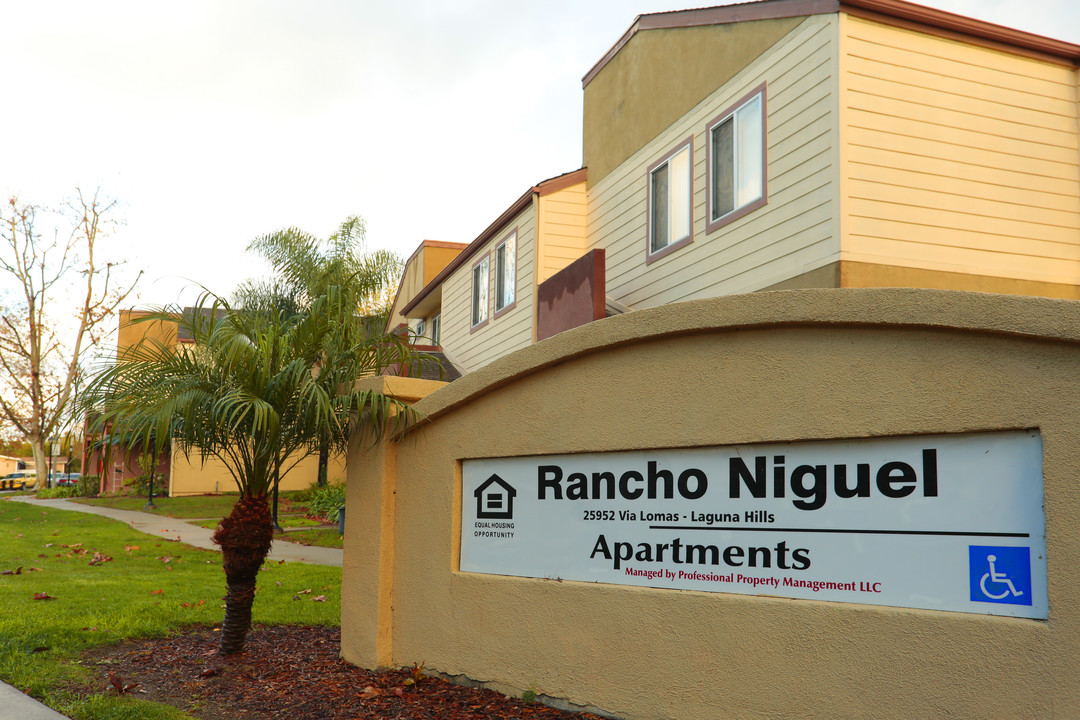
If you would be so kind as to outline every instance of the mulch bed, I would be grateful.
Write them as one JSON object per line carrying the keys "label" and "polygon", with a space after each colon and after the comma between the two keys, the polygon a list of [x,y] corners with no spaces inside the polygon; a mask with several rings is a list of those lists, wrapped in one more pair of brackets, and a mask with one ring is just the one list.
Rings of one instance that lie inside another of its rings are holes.
{"label": "mulch bed", "polygon": [[287,718],[291,720],[358,720],[399,718],[403,720],[555,720],[600,720],[596,715],[561,711],[536,703],[509,698],[489,690],[467,687],[425,676],[415,683],[413,669],[373,672],[350,665],[339,658],[340,631],[336,628],[298,626],[256,627],[250,632],[245,653],[225,660],[215,655],[219,634],[210,628],[198,628],[167,638],[134,641],[95,650],[84,657],[84,664],[101,668],[100,690],[170,704],[202,720],[236,720],[242,718]]}

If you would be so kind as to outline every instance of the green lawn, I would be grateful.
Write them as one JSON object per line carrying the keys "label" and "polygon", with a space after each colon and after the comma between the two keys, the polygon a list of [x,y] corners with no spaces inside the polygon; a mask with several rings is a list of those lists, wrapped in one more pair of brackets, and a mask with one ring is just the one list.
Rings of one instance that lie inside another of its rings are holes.
{"label": "green lawn", "polygon": [[[279,522],[283,528],[310,526],[310,529],[291,531],[279,536],[283,540],[305,545],[336,548],[343,549],[343,537],[339,534],[337,525],[328,526],[301,516],[291,517],[279,517]],[[200,520],[193,523],[202,527],[211,528],[216,528],[219,520]]]}
{"label": "green lawn", "polygon": [[[283,515],[279,514],[279,524],[282,528],[305,527],[317,528],[329,526],[317,520],[313,520],[302,515]],[[217,527],[219,519],[207,519],[195,521],[191,523],[199,526],[212,529]],[[337,530],[337,524],[332,527]]]}
{"label": "green lawn", "polygon": [[[76,502],[127,510],[146,511],[177,518],[222,518],[230,512],[238,497],[236,492],[218,495],[204,495],[184,497],[155,497],[156,510],[148,510],[145,506],[148,498],[133,496],[108,496],[92,498],[72,498]],[[282,497],[279,503],[279,513],[302,512],[305,506],[287,497]]]}
{"label": "green lawn", "polygon": [[[105,693],[87,695],[73,693],[69,688],[91,680],[100,686],[101,669],[81,667],[77,662],[81,650],[130,638],[165,635],[187,624],[220,624],[225,583],[219,554],[139,533],[120,523],[96,516],[41,508],[0,499],[0,571],[13,573],[0,576],[0,670],[0,678],[77,720],[118,720],[128,718],[175,720],[188,717],[173,708]],[[273,563],[261,570],[253,622],[268,624],[314,624],[336,626],[340,621],[340,568],[289,563],[281,565]],[[293,601],[294,593],[310,588],[318,591]],[[327,602],[313,602],[307,598],[324,594]],[[34,599],[41,592],[53,599]]]}
{"label": "green lawn", "polygon": [[337,527],[326,529],[317,529],[296,531],[287,533],[282,539],[306,545],[337,548],[343,548],[343,537],[339,535]]}

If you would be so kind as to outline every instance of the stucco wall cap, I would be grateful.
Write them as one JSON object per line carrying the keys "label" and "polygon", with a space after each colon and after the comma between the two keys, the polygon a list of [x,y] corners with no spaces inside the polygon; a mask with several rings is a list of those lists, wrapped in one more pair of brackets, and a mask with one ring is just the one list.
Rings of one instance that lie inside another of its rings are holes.
{"label": "stucco wall cap", "polygon": [[562,333],[508,355],[441,388],[417,403],[415,408],[431,420],[536,370],[614,347],[654,341],[673,336],[789,326],[866,326],[927,328],[1025,337],[1080,344],[1080,301],[958,291],[903,288],[874,288],[870,289],[805,289],[753,293],[685,302],[609,317]]}

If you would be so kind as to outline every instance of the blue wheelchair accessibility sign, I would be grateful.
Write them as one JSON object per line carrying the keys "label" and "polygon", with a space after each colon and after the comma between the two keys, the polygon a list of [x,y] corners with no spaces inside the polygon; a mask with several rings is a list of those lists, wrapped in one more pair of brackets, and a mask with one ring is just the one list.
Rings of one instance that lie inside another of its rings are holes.
{"label": "blue wheelchair accessibility sign", "polygon": [[1021,605],[1032,605],[1030,557],[1030,549],[1025,547],[969,546],[970,600],[980,602]]}

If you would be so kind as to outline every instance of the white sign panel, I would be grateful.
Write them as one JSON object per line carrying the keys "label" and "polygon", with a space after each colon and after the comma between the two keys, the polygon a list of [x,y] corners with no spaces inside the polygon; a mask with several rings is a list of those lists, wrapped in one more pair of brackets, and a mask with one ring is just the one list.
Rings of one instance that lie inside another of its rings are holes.
{"label": "white sign panel", "polygon": [[1047,601],[1041,441],[1037,430],[980,434],[468,460],[463,462],[461,571],[811,599],[1047,619]]}

